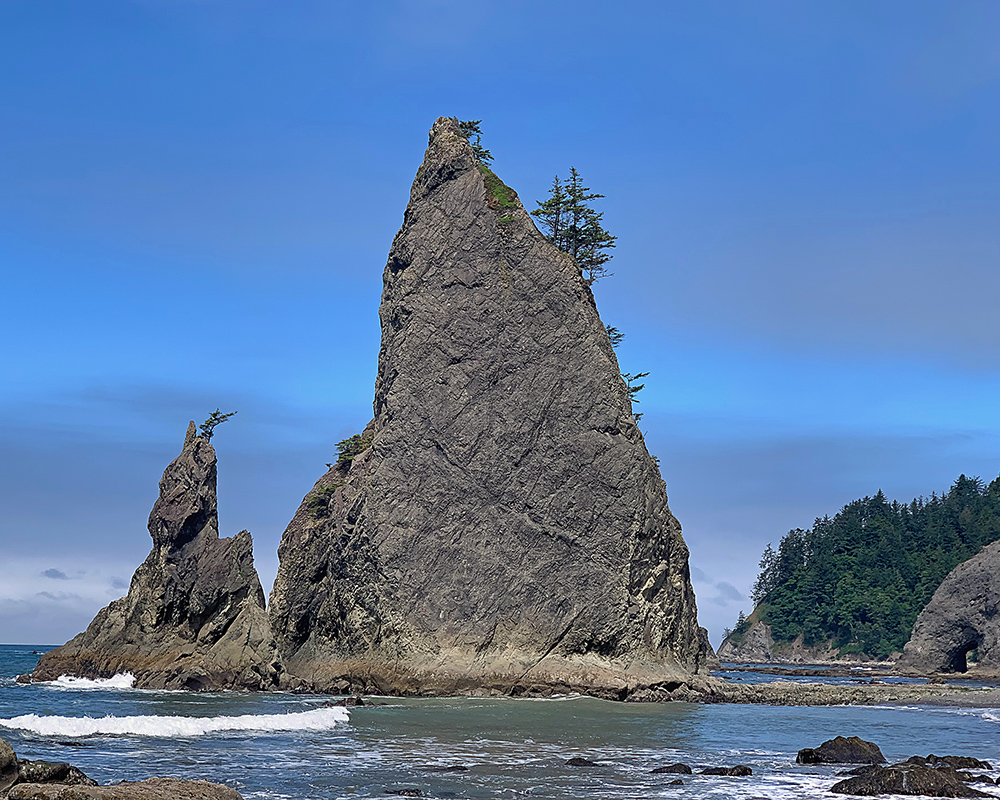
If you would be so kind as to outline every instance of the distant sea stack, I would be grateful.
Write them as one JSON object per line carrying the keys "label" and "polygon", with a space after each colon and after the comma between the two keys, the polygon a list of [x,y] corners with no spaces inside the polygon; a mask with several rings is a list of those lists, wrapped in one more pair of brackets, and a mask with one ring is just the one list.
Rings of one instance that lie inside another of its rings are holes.
{"label": "distant sea stack", "polygon": [[229,539],[219,539],[216,489],[217,463],[215,450],[190,422],[181,454],[167,467],[159,484],[160,494],[150,514],[148,528],[153,540],[152,551],[133,576],[128,594],[100,611],[88,628],[65,645],[43,655],[30,679],[51,680],[65,674],[93,678],[105,678],[130,671],[140,688],[212,690],[225,689],[258,690],[276,687],[280,668],[265,609],[264,594],[253,564],[251,536],[246,530]]}
{"label": "distant sea stack", "polygon": [[359,690],[406,693],[579,691],[622,698],[640,687],[684,687],[696,674],[705,675],[711,651],[697,615],[682,530],[668,508],[665,484],[643,442],[608,334],[577,266],[540,234],[514,192],[478,161],[454,119],[436,121],[386,266],[380,314],[382,333],[372,421],[357,441],[356,453],[331,468],[306,496],[284,534],[279,550],[280,566],[269,604],[272,626],[292,684],[319,690]]}
{"label": "distant sea stack", "polygon": [[967,657],[972,650],[977,650],[978,670],[995,674],[1000,673],[1000,540],[983,548],[980,553],[956,567],[949,573],[916,620],[911,637],[905,646],[899,667],[924,673],[945,672],[964,672],[967,668]]}

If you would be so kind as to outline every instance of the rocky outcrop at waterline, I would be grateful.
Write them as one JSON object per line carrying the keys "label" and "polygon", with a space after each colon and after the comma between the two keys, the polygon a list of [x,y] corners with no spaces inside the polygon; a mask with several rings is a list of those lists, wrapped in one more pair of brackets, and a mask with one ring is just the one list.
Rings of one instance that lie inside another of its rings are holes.
{"label": "rocky outcrop at waterline", "polygon": [[0,800],[242,800],[241,794],[226,786],[199,780],[183,780],[171,778],[153,778],[136,782],[121,782],[102,787],[77,768],[67,763],[19,759],[10,745],[0,738]]}
{"label": "rocky outcrop at waterline", "polygon": [[230,787],[205,781],[168,778],[152,778],[135,782],[122,782],[105,786],[84,786],[53,783],[39,784],[20,784],[13,787],[6,796],[8,800],[242,800],[242,795]]}
{"label": "rocky outcrop at waterline", "polygon": [[64,674],[103,679],[122,673],[132,673],[139,688],[212,690],[223,689],[261,690],[276,687],[280,668],[265,608],[264,594],[253,564],[251,535],[244,531],[231,538],[219,538],[216,488],[217,462],[214,448],[191,421],[180,455],[167,467],[160,482],[160,494],[150,514],[148,528],[154,544],[149,556],[133,575],[128,594],[101,610],[86,630],[65,645],[43,654],[30,680],[52,680]]}
{"label": "rocky outcrop at waterline", "polygon": [[947,672],[964,672],[967,668],[967,657],[970,651],[977,650],[977,669],[984,672],[1000,673],[1000,540],[986,546],[975,556],[954,568],[947,576],[918,617],[898,667],[924,673]]}
{"label": "rocky outcrop at waterline", "polygon": [[307,495],[281,539],[279,573],[271,596],[270,619],[288,671],[303,686],[321,689],[371,689],[395,693],[438,693],[480,690],[516,693],[540,686],[622,697],[640,685],[680,685],[705,671],[710,649],[698,625],[685,542],[668,506],[665,485],[643,442],[611,343],[579,268],[540,234],[514,192],[478,161],[454,119],[437,120],[386,265],[380,314],[382,333],[372,421],[359,440],[359,452],[331,468]]}

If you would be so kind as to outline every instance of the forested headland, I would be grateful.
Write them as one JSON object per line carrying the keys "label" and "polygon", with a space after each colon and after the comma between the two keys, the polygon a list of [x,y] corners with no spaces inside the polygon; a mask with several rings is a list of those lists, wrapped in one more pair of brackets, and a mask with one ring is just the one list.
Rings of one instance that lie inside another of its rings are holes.
{"label": "forested headland", "polygon": [[[954,567],[976,554],[984,546],[1000,538],[1000,477],[986,486],[980,479],[961,476],[945,494],[918,498],[907,504],[889,502],[882,492],[848,503],[833,517],[818,518],[810,529],[792,529],[780,542],[776,552],[769,543],[760,561],[760,572],[751,595],[757,609],[750,618],[768,623],[775,643],[791,642],[801,635],[807,647],[831,642],[843,656],[860,655],[882,658],[903,649],[916,618],[946,576]],[[751,622],[742,616],[731,635],[737,643]]]}

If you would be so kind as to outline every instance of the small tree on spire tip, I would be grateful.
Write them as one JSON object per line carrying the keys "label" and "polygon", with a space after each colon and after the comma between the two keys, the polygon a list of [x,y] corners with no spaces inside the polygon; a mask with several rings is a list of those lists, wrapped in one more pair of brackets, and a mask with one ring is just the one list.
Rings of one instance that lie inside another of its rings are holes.
{"label": "small tree on spire tip", "polygon": [[199,436],[209,442],[214,434],[214,429],[220,424],[228,420],[238,412],[221,413],[218,407],[206,420],[205,422],[201,424]]}

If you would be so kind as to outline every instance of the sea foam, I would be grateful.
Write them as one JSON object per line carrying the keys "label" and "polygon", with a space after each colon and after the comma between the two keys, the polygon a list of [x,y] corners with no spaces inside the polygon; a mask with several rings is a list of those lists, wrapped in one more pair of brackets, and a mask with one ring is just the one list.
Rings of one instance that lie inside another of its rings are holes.
{"label": "sea foam", "polygon": [[135,678],[132,673],[121,673],[106,679],[92,679],[68,675],[62,675],[54,680],[40,683],[44,686],[55,689],[82,690],[114,690],[129,689],[134,686]]}
{"label": "sea foam", "polygon": [[7,719],[0,718],[0,728],[23,730],[46,736],[81,737],[93,735],[130,735],[154,737],[193,737],[222,732],[252,732],[261,733],[300,730],[315,731],[329,730],[338,724],[345,723],[349,720],[348,711],[340,706],[282,714],[203,717],[169,716],[107,716],[103,718],[25,715]]}

